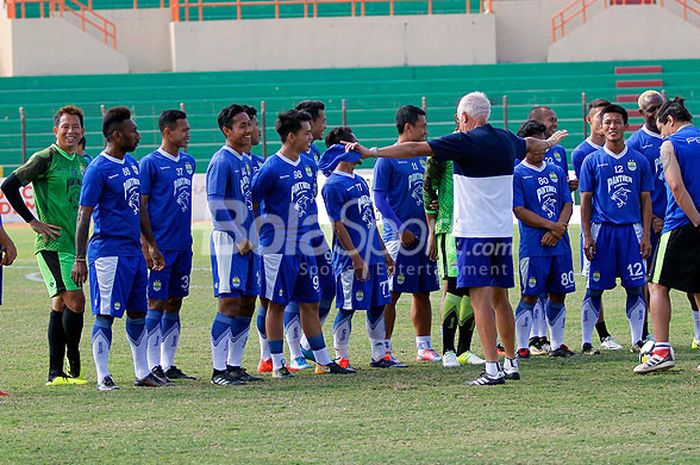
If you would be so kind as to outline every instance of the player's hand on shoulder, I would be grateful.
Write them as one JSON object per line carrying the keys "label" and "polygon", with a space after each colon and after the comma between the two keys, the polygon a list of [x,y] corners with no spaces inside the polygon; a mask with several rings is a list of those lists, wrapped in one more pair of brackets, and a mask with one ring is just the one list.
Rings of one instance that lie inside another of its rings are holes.
{"label": "player's hand on shoulder", "polygon": [[35,233],[39,234],[47,240],[55,239],[60,236],[61,227],[55,225],[44,223],[35,219],[29,223],[29,224]]}

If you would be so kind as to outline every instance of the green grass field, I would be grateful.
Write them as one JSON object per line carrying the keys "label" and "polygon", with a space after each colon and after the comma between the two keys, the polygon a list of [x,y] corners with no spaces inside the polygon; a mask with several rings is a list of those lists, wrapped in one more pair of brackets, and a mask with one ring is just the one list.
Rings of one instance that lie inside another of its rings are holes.
{"label": "green grass field", "polygon": [[[207,229],[198,225],[195,236],[195,266],[192,293],[183,308],[183,334],[176,364],[201,379],[158,390],[131,387],[132,365],[123,322],[116,322],[110,368],[121,390],[110,393],[97,393],[90,346],[91,317],[86,317],[82,348],[87,386],[44,388],[48,359],[46,336],[49,302],[43,284],[30,280],[38,272],[32,251],[32,232],[25,227],[9,227],[21,253],[15,265],[5,270],[3,305],[0,309],[0,387],[14,395],[0,399],[0,463],[14,464],[53,463],[96,463],[415,464],[463,464],[467,463],[556,464],[699,463],[700,376],[695,372],[700,353],[691,354],[692,321],[684,295],[674,294],[675,317],[670,330],[679,363],[672,373],[643,377],[631,374],[637,357],[625,351],[603,353],[595,357],[576,356],[565,360],[538,358],[522,362],[523,380],[494,388],[464,387],[463,381],[479,374],[481,368],[469,367],[453,370],[414,362],[415,348],[406,295],[401,300],[394,345],[398,356],[411,365],[405,370],[371,370],[368,366],[369,348],[362,315],[357,315],[351,343],[351,359],[360,372],[348,377],[316,377],[306,372],[292,380],[218,389],[209,384],[210,368],[209,332],[215,309],[209,266]],[[629,333],[624,312],[624,291],[618,289],[604,296],[609,329],[621,343],[629,345]],[[580,345],[580,305],[584,283],[578,278],[578,291],[569,298],[566,343],[576,351]],[[258,357],[258,341],[253,329],[243,365],[254,370]],[[438,294],[433,297],[433,332],[436,349],[441,347]],[[326,325],[326,340],[330,343],[330,320]],[[573,242],[577,243],[578,231],[571,231]],[[480,354],[478,337],[473,348]]]}

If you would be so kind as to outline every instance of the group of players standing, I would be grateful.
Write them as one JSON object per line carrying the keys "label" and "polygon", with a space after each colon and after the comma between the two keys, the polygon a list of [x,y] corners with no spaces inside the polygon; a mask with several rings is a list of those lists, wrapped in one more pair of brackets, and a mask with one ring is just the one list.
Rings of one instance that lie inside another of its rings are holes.
{"label": "group of players standing", "polygon": [[[382,149],[362,147],[347,126],[328,130],[323,154],[314,144],[326,130],[325,106],[319,101],[302,101],[295,109],[279,114],[275,127],[282,147],[265,161],[251,152],[261,139],[255,108],[233,104],[221,110],[217,120],[226,142],[212,157],[206,173],[207,201],[213,224],[210,246],[214,293],[219,304],[211,329],[212,385],[231,386],[260,380],[241,366],[255,307],[261,355],[257,371],[283,379],[310,367],[317,374],[353,374],[347,350],[354,311],[365,311],[373,368],[406,367],[394,356],[391,342],[397,301],[402,293],[410,293],[418,361],[442,362],[445,367],[485,363],[485,372],[467,384],[490,385],[520,378],[518,359],[540,354],[565,357],[574,354],[563,342],[566,294],[574,291],[572,256],[567,229],[572,212],[571,191],[581,188],[582,242],[587,288],[582,310],[583,354],[595,354],[591,333],[597,328],[604,348],[621,349],[605,328],[601,296],[620,277],[626,290],[632,349],[639,350],[646,335],[645,289],[647,262],[659,237],[661,244],[653,269],[652,302],[662,309],[659,317],[652,311],[657,343],[653,356],[634,371],[643,372],[669,368],[675,364],[668,340],[668,287],[699,293],[697,252],[698,183],[684,175],[697,169],[697,132],[681,99],[664,102],[659,93],[645,92],[638,101],[646,123],[626,144],[627,111],[602,100],[591,102],[588,118],[592,134],[572,153],[577,179],[569,179],[566,152],[558,143],[567,133],[557,130],[555,113],[547,107],[535,107],[517,135],[491,127],[489,99],[475,91],[459,100],[455,133],[427,142],[426,112],[409,104],[397,110],[398,143]],[[136,386],[159,386],[190,377],[174,365],[180,335],[180,307],[189,290],[192,261],[191,210],[195,159],[182,151],[189,144],[190,130],[185,112],[166,110],[159,119],[162,146],[138,162],[129,155],[138,145],[140,135],[127,107],[114,107],[105,113],[102,127],[107,147],[89,164],[77,153],[84,131],[82,111],[69,105],[55,114],[56,143],[34,155],[7,178],[1,188],[16,211],[36,231],[36,254],[51,297],[49,385],[83,384],[79,350],[85,300],[81,287],[89,279],[93,315],[92,346],[100,391],[117,389],[108,367],[113,320],[126,314],[126,332],[132,351]],[[438,257],[443,280],[443,356],[432,348],[430,292],[439,290]],[[519,263],[522,295],[514,317],[506,289],[514,286],[511,211],[521,223]],[[321,193],[334,230],[331,249],[318,223],[316,199],[318,170],[328,177]],[[684,176],[670,185],[666,207],[662,136],[673,144],[666,151],[673,154],[672,176]],[[321,329],[335,299],[338,312],[333,325],[334,359],[329,356]],[[365,157],[379,157],[374,167],[373,200],[367,182],[353,170]],[[19,189],[32,182],[39,220],[24,206]],[[485,361],[469,351],[475,323],[480,335]],[[11,240],[2,232],[6,265],[17,255]],[[376,229],[375,204],[383,219],[383,235]],[[283,337],[289,345],[289,364],[283,357]],[[700,340],[700,324],[695,311],[695,341]],[[675,264],[682,259],[687,266],[681,273]],[[70,373],[63,370],[67,348]],[[88,244],[91,217],[95,230]]]}

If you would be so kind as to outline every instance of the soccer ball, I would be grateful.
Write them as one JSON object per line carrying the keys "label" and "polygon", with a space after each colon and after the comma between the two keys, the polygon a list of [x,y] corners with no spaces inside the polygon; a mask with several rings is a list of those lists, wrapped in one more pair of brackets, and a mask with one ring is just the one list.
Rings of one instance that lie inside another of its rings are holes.
{"label": "soccer ball", "polygon": [[652,338],[642,345],[641,349],[639,353],[639,364],[643,364],[650,358],[655,346],[655,342]]}

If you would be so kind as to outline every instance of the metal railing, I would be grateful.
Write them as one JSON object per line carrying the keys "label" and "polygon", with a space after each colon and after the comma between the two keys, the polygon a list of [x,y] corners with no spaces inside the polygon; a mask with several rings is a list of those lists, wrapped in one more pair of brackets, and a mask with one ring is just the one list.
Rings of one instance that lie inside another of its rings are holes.
{"label": "metal railing", "polygon": [[[426,5],[428,15],[432,15],[434,0],[247,0],[225,1],[179,0],[170,0],[173,22],[196,20],[202,21],[204,17],[204,10],[221,9],[226,8],[235,13],[235,18],[239,20],[244,19],[243,10],[251,7],[274,6],[275,19],[280,19],[280,13],[281,7],[296,5],[303,5],[303,18],[318,17],[318,5],[344,4],[350,6],[350,16],[366,16],[366,4],[388,4],[389,10],[388,15],[395,16],[395,6],[399,3],[420,3]],[[492,0],[480,0],[478,13],[493,13]],[[471,9],[471,2],[466,0],[464,14],[477,13]]]}
{"label": "metal railing", "polygon": [[57,16],[62,17],[67,13],[76,18],[80,23],[81,30],[85,32],[89,28],[93,29],[100,36],[104,43],[116,49],[116,25],[92,9],[89,4],[87,5],[75,0],[5,0],[5,5],[9,19],[20,19],[27,18],[26,4],[39,4],[39,12],[40,18],[53,17]]}

